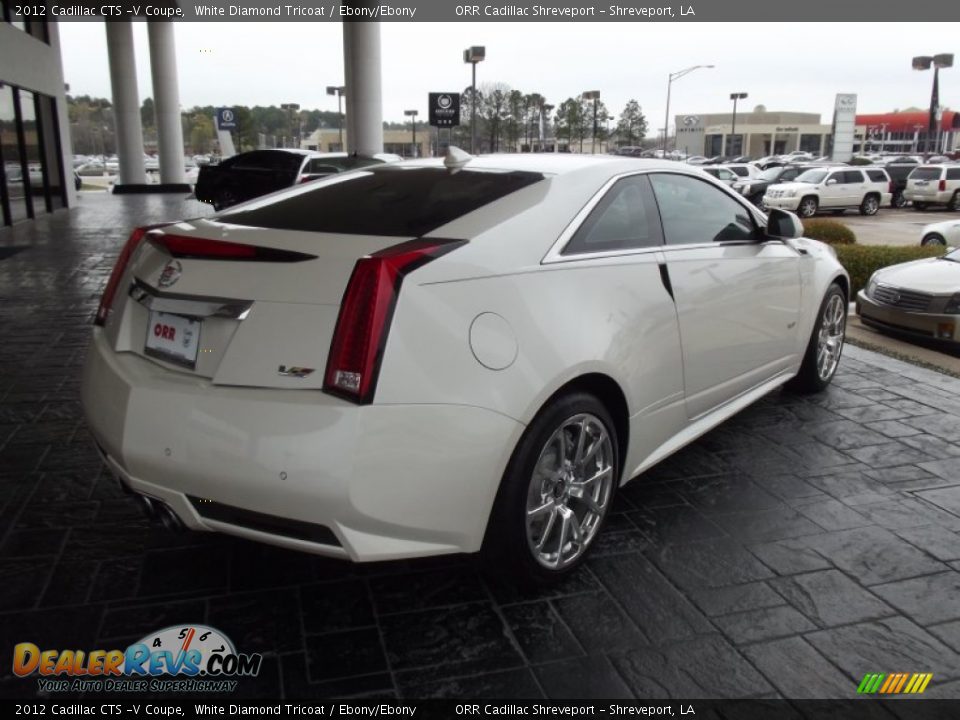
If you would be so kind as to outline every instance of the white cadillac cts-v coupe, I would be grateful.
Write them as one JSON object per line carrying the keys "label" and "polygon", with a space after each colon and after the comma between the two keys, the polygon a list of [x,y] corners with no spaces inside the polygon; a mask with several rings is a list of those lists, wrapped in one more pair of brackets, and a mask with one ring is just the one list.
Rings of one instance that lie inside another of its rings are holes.
{"label": "white cadillac cts-v coupe", "polygon": [[667,161],[549,155],[471,157],[453,148],[447,157],[366,168],[265,196],[209,218],[135,230],[119,256],[97,314],[81,392],[87,419],[109,467],[155,516],[198,530],[220,531],[300,550],[363,561],[478,551],[499,570],[533,582],[557,579],[576,567],[601,528],[617,487],[788,380],[803,391],[822,390],[834,376],[843,342],[850,281],[829,246],[803,238],[797,217],[780,210],[766,218],[741,197],[695,168]]}

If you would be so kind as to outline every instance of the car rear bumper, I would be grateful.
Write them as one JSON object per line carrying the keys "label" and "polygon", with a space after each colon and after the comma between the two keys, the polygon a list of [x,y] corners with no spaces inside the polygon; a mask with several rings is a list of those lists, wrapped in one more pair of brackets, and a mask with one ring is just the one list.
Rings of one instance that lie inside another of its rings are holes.
{"label": "car rear bumper", "polygon": [[905,189],[903,193],[904,198],[909,201],[920,202],[931,204],[947,204],[951,199],[953,195],[953,191],[947,191],[941,192],[939,191],[924,193],[909,189]]}
{"label": "car rear bumper", "polygon": [[876,303],[867,296],[865,290],[861,290],[856,297],[856,311],[863,323],[869,326],[931,340],[937,340],[955,343],[960,343],[960,316],[954,315],[909,312],[900,308]]}
{"label": "car rear bumper", "polygon": [[81,395],[87,422],[111,469],[129,489],[165,504],[187,528],[225,532],[294,549],[360,561],[382,560],[479,550],[503,470],[524,427],[519,422],[484,408],[449,405],[355,405],[317,391],[219,387],[206,379],[167,370],[138,355],[113,352],[100,329],[96,327],[84,371]]}

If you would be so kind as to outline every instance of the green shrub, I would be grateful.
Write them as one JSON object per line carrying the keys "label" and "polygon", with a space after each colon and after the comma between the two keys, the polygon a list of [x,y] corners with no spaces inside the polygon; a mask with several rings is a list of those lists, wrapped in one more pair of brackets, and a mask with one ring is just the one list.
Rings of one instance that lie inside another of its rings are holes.
{"label": "green shrub", "polygon": [[851,158],[848,164],[852,166],[861,166],[872,165],[873,161],[868,158],[858,156]]}
{"label": "green shrub", "polygon": [[811,219],[803,222],[804,236],[833,245],[852,244],[856,242],[855,233],[846,225],[837,221],[826,219]]}
{"label": "green shrub", "polygon": [[839,261],[851,276],[851,299],[865,286],[873,272],[881,268],[917,259],[942,255],[945,249],[934,246],[888,246],[866,245],[840,245],[835,247]]}

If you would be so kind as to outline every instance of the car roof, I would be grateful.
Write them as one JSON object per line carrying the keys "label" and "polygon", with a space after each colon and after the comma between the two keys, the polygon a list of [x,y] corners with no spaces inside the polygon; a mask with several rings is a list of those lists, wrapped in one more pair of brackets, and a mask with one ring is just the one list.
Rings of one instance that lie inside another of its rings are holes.
{"label": "car roof", "polygon": [[[606,170],[610,175],[638,170],[672,170],[691,167],[685,163],[660,158],[637,158],[628,156],[575,154],[569,153],[519,153],[513,154],[477,155],[468,160],[463,168],[496,171],[517,171],[536,172],[549,175],[561,175],[578,171],[592,169],[602,172]],[[409,160],[391,164],[391,167],[435,167],[444,165],[444,157],[416,160]]]}

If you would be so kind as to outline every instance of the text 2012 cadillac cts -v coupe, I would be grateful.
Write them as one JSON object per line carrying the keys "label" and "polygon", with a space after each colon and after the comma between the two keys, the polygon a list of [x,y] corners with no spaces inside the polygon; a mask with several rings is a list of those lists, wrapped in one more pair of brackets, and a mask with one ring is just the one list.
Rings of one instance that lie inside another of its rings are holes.
{"label": "text 2012 cadillac cts -v coupe", "polygon": [[503,571],[535,582],[559,578],[577,566],[602,526],[617,487],[788,380],[807,392],[825,388],[836,370],[844,335],[850,281],[829,247],[802,237],[798,219],[782,210],[765,217],[745,200],[696,169],[666,161],[545,155],[471,157],[453,148],[446,158],[365,168],[266,196],[212,217],[135,230],[119,256],[97,314],[81,391],[87,420],[110,469],[155,512],[193,529],[220,531],[300,550],[363,561],[477,551]]}

